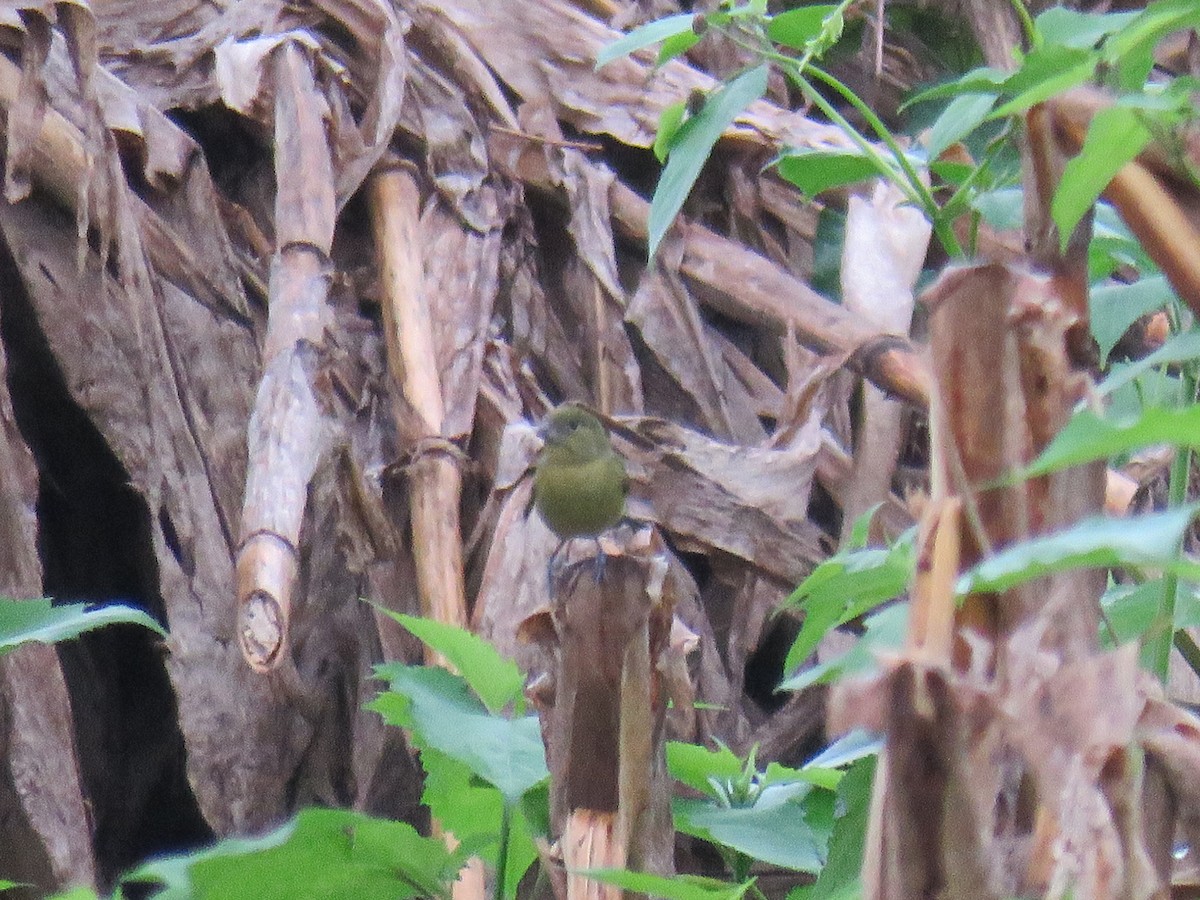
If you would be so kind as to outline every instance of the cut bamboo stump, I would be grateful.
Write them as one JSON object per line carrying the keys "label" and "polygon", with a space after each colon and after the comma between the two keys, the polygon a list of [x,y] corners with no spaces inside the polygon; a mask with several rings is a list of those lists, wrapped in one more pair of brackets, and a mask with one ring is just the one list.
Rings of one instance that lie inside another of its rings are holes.
{"label": "cut bamboo stump", "polygon": [[[622,868],[668,874],[672,871],[673,840],[670,813],[670,782],[665,769],[665,725],[667,692],[662,673],[668,668],[674,602],[666,583],[667,565],[660,538],[650,529],[635,531],[624,525],[595,544],[580,538],[564,550],[552,580],[553,608],[535,614],[523,625],[523,633],[548,654],[550,677],[540,687],[537,699],[551,776],[551,830],[568,877],[557,882],[568,898],[620,896],[620,892],[580,877],[577,872],[599,868]],[[602,568],[595,558],[602,548],[604,555]]]}

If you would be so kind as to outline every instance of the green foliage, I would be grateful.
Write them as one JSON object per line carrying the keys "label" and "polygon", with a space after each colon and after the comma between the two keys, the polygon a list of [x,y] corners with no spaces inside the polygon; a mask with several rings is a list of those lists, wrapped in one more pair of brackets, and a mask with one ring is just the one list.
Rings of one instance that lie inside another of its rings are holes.
{"label": "green foliage", "polygon": [[860,878],[876,759],[872,756],[856,762],[847,772],[839,786],[836,805],[837,815],[833,828],[828,861],[814,884],[795,888],[788,896],[788,900],[854,900],[862,895]]}
{"label": "green foliage", "polygon": [[669,155],[653,200],[649,217],[649,253],[652,258],[662,238],[680,210],[717,140],[751,102],[761,97],[766,90],[768,71],[766,65],[759,65],[745,72],[718,90],[708,98],[699,112],[681,123],[671,138]]}
{"label": "green foliage", "polygon": [[377,666],[376,675],[389,681],[389,689],[368,705],[390,724],[405,728],[411,735],[427,774],[423,799],[431,814],[477,855],[498,867],[505,896],[514,896],[520,878],[537,857],[533,838],[545,832],[547,771],[537,718],[516,713],[509,718],[500,711],[505,708],[521,709],[519,680],[511,680],[516,668],[482,640],[463,631],[406,617],[405,627],[430,638],[431,644],[483,685],[496,711],[491,711],[463,677],[442,669],[394,664]]}
{"label": "green foliage", "polygon": [[1147,408],[1129,421],[1114,422],[1088,409],[1082,410],[1073,417],[1041,454],[1022,474],[1027,477],[1041,475],[1075,465],[1131,452],[1158,444],[1173,443],[1183,446],[1194,446],[1200,442],[1200,406],[1193,405],[1175,409],[1154,406]]}
{"label": "green foliage", "polygon": [[488,642],[467,630],[429,619],[396,613],[377,606],[425,644],[443,656],[462,677],[466,684],[492,713],[499,713],[511,707],[517,716],[524,713],[524,677],[514,662],[504,657]]}
{"label": "green foliage", "polygon": [[958,593],[1002,591],[1037,577],[1081,567],[1134,568],[1169,571],[1193,579],[1200,579],[1200,564],[1181,557],[1179,550],[1182,539],[1198,508],[1194,504],[1133,518],[1116,519],[1105,517],[1086,519],[1060,531],[1009,546],[986,558],[961,576],[957,584]]}
{"label": "green foliage", "polygon": [[113,623],[139,624],[163,636],[167,634],[157,622],[143,611],[127,605],[115,604],[99,606],[80,604],[53,606],[49,599],[16,600],[0,600],[0,654],[8,652],[27,642],[53,643],[74,638],[85,632]]}
{"label": "green foliage", "polygon": [[857,521],[848,546],[820,564],[786,601],[784,608],[794,608],[804,613],[802,627],[785,660],[785,670],[793,670],[811,655],[825,633],[864,615],[883,603],[902,594],[910,582],[915,562],[915,530],[910,529],[888,549],[865,548],[866,527],[877,508],[869,511]]}
{"label": "green foliage", "polygon": [[705,795],[701,798],[678,797],[672,805],[677,830],[707,840],[721,849],[737,879],[745,876],[750,858],[801,871],[817,873],[823,864],[832,824],[832,792],[841,778],[841,771],[821,765],[810,765],[798,770],[772,762],[764,772],[757,769],[753,751],[746,760],[740,760],[723,745],[714,751],[691,744],[671,743],[667,747],[668,767],[676,778]]}
{"label": "green foliage", "polygon": [[738,884],[730,884],[716,879],[692,875],[679,875],[671,877],[613,869],[609,870],[590,870],[585,873],[591,880],[616,886],[628,891],[647,895],[666,900],[739,900],[755,884],[752,878]]}
{"label": "green foliage", "polygon": [[124,879],[125,883],[157,883],[163,887],[155,896],[159,900],[262,900],[300,897],[333,900],[347,896],[396,900],[412,897],[449,898],[449,888],[464,860],[460,854],[451,856],[439,840],[422,837],[408,824],[372,818],[349,810],[308,809],[298,814],[292,821],[259,838],[229,838],[204,851],[157,860],[137,868]]}

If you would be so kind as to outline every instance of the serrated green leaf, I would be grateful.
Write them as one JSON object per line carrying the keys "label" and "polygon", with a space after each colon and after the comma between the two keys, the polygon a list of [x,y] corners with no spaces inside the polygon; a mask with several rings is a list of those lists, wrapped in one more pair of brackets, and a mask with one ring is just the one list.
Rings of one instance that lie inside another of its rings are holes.
{"label": "serrated green leaf", "polygon": [[1100,397],[1110,395],[1131,381],[1147,372],[1160,366],[1190,362],[1200,359],[1200,331],[1191,331],[1171,336],[1160,348],[1135,362],[1115,367],[1112,373],[1097,386],[1097,392]]}
{"label": "serrated green leaf", "polygon": [[869,757],[854,764],[839,785],[837,807],[844,811],[835,822],[829,846],[828,861],[814,884],[794,888],[788,895],[788,900],[857,900],[861,895],[861,875],[872,789],[876,765],[875,757]]}
{"label": "serrated green leaf", "polygon": [[603,870],[589,870],[578,873],[598,882],[614,885],[630,892],[647,895],[664,900],[740,900],[754,883],[754,878],[740,884],[733,884],[706,877],[691,875],[664,876],[613,869]]}
{"label": "serrated green leaf", "polygon": [[956,97],[946,108],[938,118],[930,130],[926,142],[929,159],[936,159],[949,147],[970,134],[988,115],[997,101],[996,94],[967,93]]}
{"label": "serrated green leaf", "polygon": [[424,643],[442,655],[465,680],[489,711],[498,713],[512,705],[518,714],[524,709],[524,677],[515,663],[501,655],[494,646],[468,630],[434,620],[397,613],[378,607]]}
{"label": "serrated green leaf", "polygon": [[648,254],[652,259],[664,235],[677,216],[718,139],[740,114],[755,100],[760,98],[766,90],[768,67],[764,64],[755,67],[740,75],[710,96],[701,111],[686,121],[679,129],[652,200],[648,221]]}
{"label": "serrated green leaf", "polygon": [[256,900],[274,897],[354,897],[363,900],[401,900],[408,897],[449,897],[449,884],[456,876],[459,863],[438,840],[422,837],[407,823],[377,819],[349,810],[307,809],[291,821],[261,838],[228,838],[210,849],[144,864],[124,879],[128,882],[160,882],[165,888],[154,896],[166,900]]}
{"label": "serrated green leaf", "polygon": [[1120,422],[1112,422],[1087,409],[1077,412],[1036,460],[1020,473],[1020,477],[1038,476],[1070,466],[1132,452],[1147,447],[1166,443],[1181,446],[1200,447],[1200,404],[1178,409],[1147,406],[1136,419]]}
{"label": "serrated green leaf", "polygon": [[[1092,289],[1089,303],[1091,328],[1101,352],[1102,361],[1106,361],[1111,350],[1135,321],[1145,314],[1172,304],[1174,300],[1174,292],[1166,278],[1160,275],[1146,277],[1129,284],[1114,282],[1103,284]],[[1158,363],[1150,363],[1146,368]]]}
{"label": "serrated green leaf", "polygon": [[855,183],[879,175],[876,163],[870,157],[857,152],[804,149],[788,152],[777,160],[775,164],[781,176],[794,185],[807,197],[812,198],[827,190]]}
{"label": "serrated green leaf", "polygon": [[1061,248],[1065,248],[1075,227],[1122,167],[1137,156],[1150,141],[1151,134],[1136,110],[1118,104],[1096,113],[1090,125],[1081,151],[1067,163],[1051,203],[1051,212],[1059,231]]}
{"label": "serrated green leaf", "polygon": [[897,603],[867,617],[865,621],[865,632],[847,652],[832,660],[812,666],[784,680],[778,687],[777,691],[799,691],[815,684],[831,683],[845,677],[871,670],[876,666],[876,652],[883,650],[897,649],[903,646],[907,629],[908,603]]}
{"label": "serrated green leaf", "polygon": [[118,603],[99,606],[84,604],[53,605],[49,599],[0,600],[0,655],[26,642],[52,643],[77,637],[81,634],[111,624],[136,624],[147,628],[162,636],[166,636],[164,629],[150,616],[142,610]]}
{"label": "serrated green leaf", "polygon": [[1128,518],[1089,518],[1061,531],[1012,545],[983,560],[959,578],[956,589],[960,595],[978,592],[999,592],[1041,576],[1076,568],[1145,567],[1175,572],[1186,578],[1200,578],[1200,564],[1181,558],[1179,550],[1183,535],[1198,509],[1194,504],[1163,512]]}
{"label": "serrated green leaf", "polygon": [[739,851],[762,861],[798,871],[816,873],[824,863],[824,848],[805,819],[802,802],[813,788],[809,783],[764,787],[752,807],[725,807],[711,800],[677,798],[672,804],[676,827],[680,831]]}
{"label": "serrated green leaf", "polygon": [[617,40],[601,49],[596,58],[595,68],[598,69],[610,62],[662,41],[671,36],[692,31],[693,14],[688,13],[669,16],[640,26]]}
{"label": "serrated green leaf", "polygon": [[376,676],[389,680],[391,691],[383,693],[366,707],[382,714],[389,723],[412,729],[414,741],[420,746],[430,747],[464,763],[478,776],[499,790],[510,804],[515,804],[522,794],[548,777],[537,717],[506,718],[491,714],[470,691],[464,679],[442,669],[389,664],[376,667]]}

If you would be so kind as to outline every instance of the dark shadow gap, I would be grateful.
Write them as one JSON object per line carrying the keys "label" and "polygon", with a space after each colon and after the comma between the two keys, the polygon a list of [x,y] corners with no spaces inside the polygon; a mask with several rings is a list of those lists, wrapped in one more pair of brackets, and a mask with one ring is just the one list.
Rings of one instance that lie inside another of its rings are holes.
{"label": "dark shadow gap", "polygon": [[[165,618],[153,545],[151,512],[102,436],[70,394],[7,250],[0,248],[0,333],[8,358],[8,380],[18,427],[34,455],[39,471],[38,542],[45,592],[61,602],[121,600],[141,607],[161,621]],[[110,626],[57,647],[71,699],[81,771],[94,826],[94,846],[98,875],[105,890],[120,873],[151,855],[180,850],[212,839],[213,835],[200,812],[186,776],[184,742],[178,725],[176,703],[156,634],[135,626]]]}

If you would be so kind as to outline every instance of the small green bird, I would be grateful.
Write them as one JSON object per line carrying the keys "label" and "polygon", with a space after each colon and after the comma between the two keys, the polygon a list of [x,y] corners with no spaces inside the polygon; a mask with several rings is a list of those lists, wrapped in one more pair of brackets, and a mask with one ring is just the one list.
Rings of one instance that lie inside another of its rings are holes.
{"label": "small green bird", "polygon": [[604,425],[590,412],[576,403],[567,403],[556,408],[548,416],[540,431],[545,443],[535,468],[533,489],[535,506],[547,527],[564,542],[555,552],[553,560],[566,542],[575,537],[595,537],[620,522],[624,515],[628,487],[624,462],[613,449]]}

